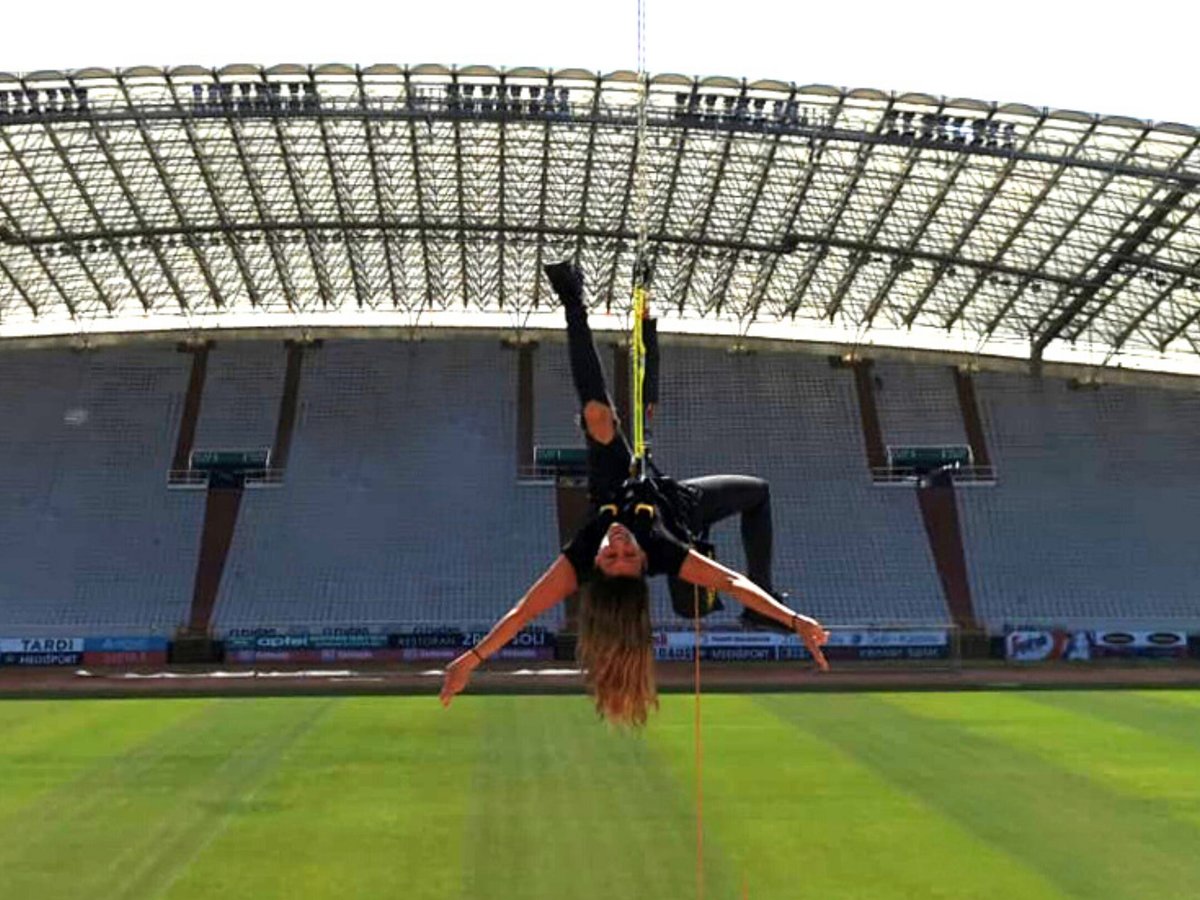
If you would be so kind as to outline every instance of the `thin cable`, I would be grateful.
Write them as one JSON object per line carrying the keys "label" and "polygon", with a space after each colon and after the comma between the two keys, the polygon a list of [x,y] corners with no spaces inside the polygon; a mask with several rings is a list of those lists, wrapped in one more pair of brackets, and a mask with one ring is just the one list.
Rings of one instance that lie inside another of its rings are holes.
{"label": "thin cable", "polygon": [[638,24],[637,47],[638,58],[637,99],[637,119],[635,145],[633,214],[636,225],[635,264],[635,284],[645,282],[646,276],[644,268],[647,261],[648,227],[648,180],[645,163],[646,151],[649,77],[646,65],[646,46],[645,25],[647,0],[637,0]]}
{"label": "thin cable", "polygon": [[704,860],[703,793],[703,754],[701,706],[701,639],[700,590],[699,586],[693,586],[694,602],[694,745],[696,773],[695,778],[696,820],[696,900],[704,900]]}
{"label": "thin cable", "polygon": [[647,0],[637,0],[637,58],[638,62],[637,97],[637,126],[634,151],[634,182],[633,215],[637,227],[633,268],[633,322],[630,357],[632,389],[633,449],[632,473],[636,478],[645,475],[645,462],[648,452],[646,437],[644,400],[645,350],[643,335],[643,321],[647,314],[648,304],[648,274],[646,270],[648,231],[648,191],[645,161],[648,91],[648,77],[645,60],[646,51],[645,20]]}

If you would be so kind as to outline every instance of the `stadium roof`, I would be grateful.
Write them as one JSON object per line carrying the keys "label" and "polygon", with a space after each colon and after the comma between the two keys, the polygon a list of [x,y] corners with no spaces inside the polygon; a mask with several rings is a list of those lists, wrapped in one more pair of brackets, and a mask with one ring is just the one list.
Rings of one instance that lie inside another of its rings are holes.
{"label": "stadium roof", "polygon": [[[285,325],[471,325],[525,328],[557,323],[538,273],[543,262],[577,256],[598,304],[625,314],[634,261],[638,76],[631,72],[440,66],[230,66],[217,70],[189,66],[0,75],[0,337]],[[924,95],[662,74],[650,79],[643,163],[655,303],[664,329],[924,348],[1200,373],[1200,130],[1194,127]]]}

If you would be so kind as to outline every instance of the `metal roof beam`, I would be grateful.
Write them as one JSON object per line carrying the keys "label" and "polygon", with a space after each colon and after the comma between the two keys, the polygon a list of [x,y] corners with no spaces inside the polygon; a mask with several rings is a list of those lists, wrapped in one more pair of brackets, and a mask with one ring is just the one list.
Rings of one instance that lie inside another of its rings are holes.
{"label": "metal roof beam", "polygon": [[[954,168],[931,201],[920,221],[905,245],[905,258],[911,259],[911,255],[925,235],[942,207],[951,190],[966,167],[969,157],[961,155],[956,158]],[[870,327],[890,294],[891,290],[900,274],[905,270],[903,266],[894,264],[877,290],[867,308],[863,317],[863,323]],[[938,267],[921,297],[927,298],[944,268]],[[911,311],[904,317],[909,326],[915,320],[915,313],[909,318]]]}
{"label": "metal roof beam", "polygon": [[[147,152],[150,156],[159,180],[177,218],[182,223],[186,223],[188,218],[163,163],[156,144],[149,135],[145,122],[137,122],[137,131]],[[208,263],[206,254],[194,245],[190,245],[195,260],[208,287],[214,303],[219,309],[225,306],[224,296]],[[93,121],[92,126],[94,135],[103,148],[110,165],[118,177],[141,224],[145,224],[144,216],[120,174],[120,168],[116,163],[101,129],[97,129]],[[187,311],[187,302],[172,270],[158,246],[154,245],[155,256],[174,291],[180,296],[183,309]],[[132,106],[133,100],[123,76],[119,81],[122,94]],[[179,99],[168,77],[167,85],[177,105]],[[72,78],[68,80],[73,89],[77,88],[77,82]]]}
{"label": "metal roof beam", "polygon": [[[1045,265],[1074,232],[1086,214],[1090,212],[1114,180],[1110,175],[1094,190],[1085,203],[1081,205],[1067,227],[1055,237],[1038,261],[1039,268]],[[1090,281],[1085,274],[1094,267],[1116,238],[1137,222],[1143,210],[1150,202],[1158,187],[1156,185],[1147,197],[1139,202],[1133,212],[1126,216],[1117,230],[1110,230],[1110,236],[1103,248],[1093,255],[1080,270],[1085,289]],[[1060,304],[1064,296],[1060,293],[1054,304],[1043,310],[1030,332],[1031,339],[1051,316],[1054,307]],[[1144,129],[1137,141],[1126,150],[1123,158],[1129,159],[1142,144],[1149,133],[1149,129]],[[1022,284],[1003,308],[1004,313],[1020,299],[1026,285]]]}
{"label": "metal roof beam", "polygon": [[[745,242],[756,215],[777,154],[780,139],[778,135],[769,145],[756,181],[751,201],[738,231],[737,241]],[[717,307],[722,308],[735,272],[742,255],[740,251],[734,251],[733,256],[726,267],[724,276],[719,286],[714,292]],[[752,305],[748,317],[751,322],[757,311],[757,305]]]}
{"label": "metal roof beam", "polygon": [[[855,153],[853,172],[849,182],[842,191],[831,218],[819,243],[822,248],[834,247],[845,243],[836,241],[833,236],[837,233],[844,215],[852,200],[872,152],[873,145],[864,142]],[[817,270],[827,255],[822,251],[804,271],[792,301],[796,308],[802,304]],[[832,321],[840,308],[841,298],[836,292],[824,311],[824,316]],[[851,267],[856,275],[858,267],[857,263],[852,262]],[[861,250],[855,249],[852,251],[860,255],[856,258],[861,259]],[[882,127],[883,119],[881,117],[878,127]],[[800,237],[801,244],[806,242]]]}
{"label": "metal roof beam", "polygon": [[[34,251],[30,254],[37,262],[42,271],[65,305],[71,318],[76,317],[76,309],[73,302],[61,285],[41,254],[35,249],[29,248]],[[0,212],[11,222],[19,227],[18,221],[5,201],[0,195]],[[28,299],[25,286],[10,273],[22,294],[27,297],[26,302],[33,307],[35,314],[39,313],[38,308]],[[0,229],[0,239],[7,237],[13,241],[13,234],[6,229]]]}
{"label": "metal roof beam", "polygon": [[[213,177],[207,161],[201,151],[192,122],[185,117],[180,121],[205,187],[223,226],[228,227],[231,223],[230,216]],[[257,286],[240,245],[234,241],[225,241],[233,256],[242,282],[246,288],[252,307],[260,306],[261,299]],[[168,192],[175,203],[180,203],[166,178],[165,169],[155,147],[152,152],[161,171],[160,177],[164,179]],[[175,84],[168,75],[167,82],[177,104],[179,101]],[[153,147],[146,134],[144,123],[138,123],[148,147]],[[187,217],[178,213],[181,222],[187,223]]]}
{"label": "metal roof beam", "polygon": [[[796,122],[766,121],[733,117],[678,119],[667,113],[653,113],[649,123],[656,127],[690,128],[718,133],[770,133],[873,145],[911,146],[913,139],[900,135]],[[321,105],[318,112],[287,113],[289,118],[301,118],[317,115],[331,119],[346,118],[415,121],[466,119],[477,121],[543,121],[549,118],[564,122],[558,115],[495,107],[489,112],[469,111],[423,103],[401,107],[364,110],[356,106]],[[948,148],[967,154],[1059,166],[1070,159],[1070,166],[1133,178],[1150,179],[1193,187],[1200,186],[1200,172],[1162,169],[1096,159],[1083,159],[1032,150],[946,142]],[[118,123],[138,118],[150,120],[179,118],[181,112],[174,107],[140,108],[94,109],[87,115],[100,123]],[[592,122],[601,127],[628,127],[632,121],[630,115],[611,113],[597,103],[594,114],[569,116],[572,123]],[[79,116],[20,113],[6,118],[15,125],[75,118]],[[281,113],[271,110],[248,109],[238,111],[239,119],[276,119]],[[198,119],[225,117],[229,113],[221,109],[197,109],[186,113]],[[604,81],[597,77],[597,91]],[[844,102],[844,94],[832,108]],[[836,115],[829,115],[827,121],[836,121]]]}
{"label": "metal roof beam", "polygon": [[[61,142],[49,125],[44,124],[43,129],[76,190],[97,225],[103,227],[104,219]],[[134,290],[144,311],[150,311],[153,305],[121,249],[116,242],[111,242],[108,247]],[[107,298],[107,293],[101,286],[100,291],[106,296],[105,302],[107,307],[113,305]]]}
{"label": "metal roof beam", "polygon": [[[416,135],[416,117],[408,117],[409,142],[413,173],[413,179],[418,219],[418,234],[421,246],[425,288],[419,309],[429,305],[432,299],[433,281],[428,239],[429,222],[426,218],[424,194],[419,157],[419,147]],[[410,72],[406,69],[404,77],[406,103],[410,109],[414,107],[414,98]]]}
{"label": "metal roof beam", "polygon": [[[1160,263],[1151,256],[1144,256],[1134,253],[1127,262],[1139,269],[1144,274],[1168,274],[1174,278],[1151,303],[1145,305],[1119,334],[1113,344],[1113,351],[1117,352],[1148,317],[1154,313],[1188,278],[1194,277],[1200,266],[1200,257],[1189,267],[1182,267],[1167,263]],[[1088,328],[1103,309],[1108,308],[1106,304],[1088,315],[1077,325],[1071,336],[1072,341]],[[1157,243],[1160,247],[1169,243],[1183,228],[1189,216],[1182,216]],[[1193,151],[1200,147],[1200,138],[1193,145]],[[1190,216],[1195,216],[1199,210],[1194,205]]]}
{"label": "metal roof beam", "polygon": [[589,130],[585,159],[585,169],[581,203],[578,220],[577,232],[573,262],[577,264],[582,251],[590,191],[592,183],[596,150],[596,140],[599,128],[598,121],[598,116],[601,80],[597,78],[592,100],[592,113]]}
{"label": "metal roof beam", "polygon": [[[563,238],[582,237],[628,242],[636,239],[636,231],[611,229],[584,229],[549,226],[542,228],[524,225],[501,226],[497,223],[442,222],[379,220],[339,222],[335,220],[294,220],[257,222],[228,225],[202,225],[115,229],[95,232],[64,232],[28,238],[14,237],[0,243],[29,248],[89,241],[98,241],[148,236],[169,237],[216,234],[230,235],[335,230],[343,227],[350,232],[427,232],[502,233],[506,236],[528,236],[534,238]],[[648,238],[653,242],[689,248],[698,245],[706,249],[773,254],[790,253],[790,246],[709,237],[699,242],[686,236],[653,232]],[[873,247],[880,252],[899,252],[884,245],[869,245],[836,239],[826,240],[822,235],[792,235],[794,241],[804,244],[852,248]],[[939,254],[913,253],[914,258],[941,258]],[[969,261],[962,261],[964,266],[972,265]]]}
{"label": "metal roof beam", "polygon": [[[23,157],[12,144],[7,129],[0,129],[0,138],[22,172],[46,214],[54,224],[56,229],[61,232],[65,231],[61,220],[46,196],[41,186],[34,178]],[[100,286],[92,270],[81,257],[76,257],[82,271],[95,292],[97,297],[104,305],[109,313],[113,313],[115,308],[109,296]],[[39,261],[47,275],[58,290],[73,319],[77,313],[76,305],[59,283],[39,254]],[[6,207],[6,213],[15,225],[18,221]]]}
{"label": "metal roof beam", "polygon": [[[546,226],[546,207],[548,188],[548,176],[550,165],[550,152],[551,134],[550,123],[546,120],[543,131],[540,182],[538,201],[538,227],[544,230]],[[535,251],[535,257],[532,304],[535,309],[539,304],[543,281],[542,275],[544,242],[538,241]]]}
{"label": "metal roof beam", "polygon": [[[991,258],[994,263],[1004,256],[1044,204],[1067,170],[1066,166],[1059,166],[1043,184],[1041,189],[1017,220]],[[1012,159],[1001,168],[997,179],[992,185],[983,203],[977,207],[971,218],[954,243],[950,255],[957,255],[973,235],[986,214],[990,211],[993,203],[1002,193],[1016,169],[1016,160]],[[950,266],[940,266],[917,302],[905,317],[905,324],[912,325],[929,298],[947,273]],[[984,281],[981,275],[965,293],[950,316],[941,324],[948,331],[961,318],[982,287]],[[1034,140],[1046,121],[1043,115],[1027,138],[1027,143]],[[1077,146],[1076,151],[1081,147],[1085,136]]]}
{"label": "metal roof beam", "polygon": [[0,259],[0,270],[6,277],[36,318],[40,313],[38,306],[33,301],[21,280],[14,276],[1,257]]}
{"label": "metal roof beam", "polygon": [[[791,236],[800,213],[803,208],[813,181],[819,160],[824,150],[824,145],[819,145],[811,138],[808,143],[809,153],[803,181],[790,204],[783,227],[777,232],[777,237],[781,244]],[[750,319],[756,318],[778,266],[779,254],[769,256],[763,273],[751,292]],[[800,302],[794,300],[789,305],[793,316]],[[793,87],[788,103],[794,102],[795,88]]]}
{"label": "metal roof beam", "polygon": [[[282,120],[278,117],[272,117],[271,121],[290,189],[297,209],[302,217],[308,218],[311,212],[306,195],[301,186],[302,182],[296,172],[292,151],[285,138],[282,127]],[[329,279],[323,252],[319,248],[315,233],[307,229],[304,233],[305,244],[316,279],[322,305],[325,309],[334,304],[335,299]],[[236,120],[231,117],[231,121],[237,129]]]}
{"label": "metal roof beam", "polygon": [[354,243],[355,235],[344,226],[350,221],[348,204],[334,158],[325,119],[317,118],[325,159],[333,189],[335,203],[340,224],[339,231],[342,235],[350,262],[351,278],[355,293],[356,303],[360,309],[368,305],[369,289],[364,288],[365,267],[358,246]]}
{"label": "metal roof beam", "polygon": [[[101,149],[114,178],[139,224],[143,228],[147,226],[147,221],[121,167],[115,158],[103,129],[98,129],[93,121],[91,125],[91,134]],[[189,302],[172,268],[168,263],[157,242],[151,242],[151,249],[166,281],[175,294],[181,310],[187,313],[190,308]],[[137,130],[151,156],[153,164],[175,213],[181,223],[186,221],[169,186],[156,155],[150,149],[150,142],[146,139],[144,123],[139,123]],[[198,248],[191,246],[194,255],[214,302],[219,307],[224,305],[222,295]],[[123,78],[120,83],[122,91],[128,96]]]}
{"label": "metal roof beam", "polygon": [[[1104,190],[1110,186],[1114,176],[1108,173],[1103,181],[1077,209],[1071,219],[1044,248],[1035,265],[1035,270],[1041,270],[1075,232],[1079,224],[1092,209]],[[984,329],[984,335],[990,336],[1023,295],[1028,283],[1023,280],[1000,307]],[[1033,209],[1028,216],[1023,216],[1018,228],[1013,230],[1002,246],[1002,252],[1006,253],[1018,236],[1024,232],[1025,227],[1033,218]],[[1047,184],[1037,199],[1036,208],[1040,207],[1068,170],[1064,167],[1056,171],[1051,184]],[[1123,158],[1128,159],[1136,150],[1145,136],[1145,131],[1125,153]],[[1079,152],[1096,127],[1094,122],[1087,135],[1076,144],[1075,152]],[[1080,276],[1077,280],[1086,286],[1086,276]],[[1041,321],[1029,333],[1031,339]],[[976,284],[972,292],[972,296],[982,285]]]}
{"label": "metal roof beam", "polygon": [[[864,243],[873,244],[892,210],[921,154],[921,146],[915,144],[906,155],[902,170],[870,227]],[[825,311],[825,318],[832,320],[841,309],[844,299],[865,263],[871,258],[860,253],[852,262],[850,267],[843,274]],[[873,319],[879,307],[874,300],[859,324],[868,323]],[[887,121],[894,105],[889,103],[882,120]],[[891,268],[891,282],[901,266],[894,264]],[[881,304],[882,292],[876,291],[876,299]],[[943,107],[938,106],[938,115]]]}
{"label": "metal roof beam", "polygon": [[[461,121],[457,120],[453,122],[455,178],[456,191],[455,199],[459,222],[464,222],[466,218],[465,210],[466,190],[463,169],[463,146]],[[459,279],[462,305],[464,309],[468,307],[470,299],[470,293],[467,279],[468,275],[468,253],[466,241],[463,239],[464,233],[460,231],[457,235],[459,247]],[[457,72],[452,77],[457,81]]]}
{"label": "metal roof beam", "polygon": [[240,128],[236,127],[232,120],[225,118],[222,123],[229,129],[242,173],[250,189],[251,195],[259,221],[255,223],[254,230],[263,233],[283,292],[286,305],[291,312],[301,308],[287,262],[274,238],[276,231],[268,227],[272,224],[267,209],[261,185],[258,180],[257,173],[250,162]]}
{"label": "metal roof beam", "polygon": [[604,288],[600,294],[606,298],[606,309],[611,307],[617,270],[626,245],[630,240],[637,241],[637,230],[630,231],[628,227],[630,209],[635,189],[639,148],[637,133],[635,132],[634,142],[630,154],[625,180],[625,190],[623,194],[615,247],[611,265],[604,280]]}
{"label": "metal roof beam", "polygon": [[[390,210],[385,207],[382,188],[382,182],[379,171],[378,155],[373,134],[374,123],[365,119],[362,124],[372,181],[373,191],[380,220],[386,220]],[[390,242],[386,231],[382,238],[386,267],[388,275],[388,285],[393,308],[398,306],[396,274]],[[356,75],[359,87],[360,103],[366,108],[366,91],[361,68],[356,68]]]}
{"label": "metal roof beam", "polygon": [[[506,119],[502,118],[499,124],[499,153],[497,182],[498,180],[498,192],[497,217],[501,227],[498,251],[497,293],[499,307],[503,310],[505,303],[505,250],[504,241],[507,204],[507,171],[506,167],[507,151],[507,134]],[[500,102],[504,105],[506,83],[503,75],[500,77]]]}
{"label": "metal roof beam", "polygon": [[[670,212],[675,201],[683,162],[685,155],[689,133],[686,128],[678,136],[678,146],[673,156],[671,171],[668,181],[661,215],[659,219],[659,233],[665,233],[670,220]],[[654,247],[650,253],[650,276],[652,281],[661,256],[662,244],[652,239],[648,233],[647,238],[647,245]],[[681,314],[684,308],[684,299],[682,293],[678,299],[678,309]]]}
{"label": "metal roof beam", "polygon": [[1118,271],[1151,235],[1154,231],[1188,194],[1186,190],[1176,189],[1154,210],[1142,220],[1133,234],[1127,237],[1079,291],[1073,302],[1054,319],[1044,332],[1036,337],[1033,348],[1033,359],[1040,360],[1045,349],[1098,294]]}
{"label": "metal roof beam", "polygon": [[[734,138],[731,133],[726,135],[713,177],[712,188],[707,199],[702,217],[698,236],[701,241],[708,232],[712,215],[717,203],[717,199],[721,192],[722,182],[731,152]],[[678,302],[685,305],[701,254],[698,247],[690,256]],[[738,98],[744,98],[746,90],[744,83]],[[720,295],[715,309],[720,310]]]}

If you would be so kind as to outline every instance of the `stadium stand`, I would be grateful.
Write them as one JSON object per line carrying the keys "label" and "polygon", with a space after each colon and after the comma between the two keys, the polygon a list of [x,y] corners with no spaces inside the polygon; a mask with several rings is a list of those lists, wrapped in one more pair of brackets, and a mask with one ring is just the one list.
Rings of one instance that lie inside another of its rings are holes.
{"label": "stadium stand", "polygon": [[[293,452],[282,485],[246,491],[215,613],[216,629],[327,625],[487,624],[508,607],[555,554],[557,534],[551,488],[518,483],[514,467],[516,354],[493,338],[458,338],[409,343],[332,341],[305,351]],[[188,374],[188,358],[165,345],[77,353],[55,350],[0,353],[0,548],[0,632],[171,634],[188,616],[203,512],[203,492],[167,489],[166,480]],[[995,486],[960,486],[957,494],[975,609],[992,630],[1024,623],[1197,623],[1190,525],[1200,513],[1200,498],[1191,487],[1191,464],[1200,449],[1200,395],[1109,385],[1098,391],[1071,391],[1064,381],[982,372],[976,385],[999,479]],[[801,607],[837,624],[942,622],[947,614],[912,486],[875,486],[868,475],[851,376],[807,354],[766,352],[740,356],[670,338],[664,348],[663,399],[652,430],[655,457],[665,471],[681,478],[721,471],[754,473],[771,480],[776,528],[776,581]],[[281,342],[220,343],[212,352],[195,446],[208,449],[269,446],[275,428],[286,355]],[[880,414],[889,443],[964,442],[949,368],[884,362],[877,367]],[[562,345],[550,337],[535,352],[535,441],[546,446],[579,445],[575,406]],[[736,524],[715,531],[720,559],[742,566]],[[655,596],[655,620],[670,621],[666,592]],[[709,621],[733,621],[733,608]]]}
{"label": "stadium stand", "polygon": [[170,345],[83,353],[55,350],[0,353],[0,547],[3,555],[0,582],[0,627],[6,636],[92,633],[169,634],[186,614],[195,568],[196,545],[203,508],[194,495],[183,495],[166,490],[166,469],[172,452],[180,400],[188,376],[185,360]]}
{"label": "stadium stand", "polygon": [[[513,465],[515,357],[495,340],[410,343],[330,343],[305,354],[299,416],[284,485],[252,492],[245,497],[215,615],[217,629],[299,625],[488,623],[515,600],[553,556],[555,541],[553,506],[547,494],[519,486]],[[256,353],[275,354],[282,370],[282,353],[274,346],[258,346]]]}
{"label": "stadium stand", "polygon": [[973,594],[982,618],[994,629],[1028,622],[1059,623],[1072,628],[1094,622],[1162,625],[1169,621],[1184,629],[1200,624],[1194,525],[1200,518],[1200,495],[1195,488],[1195,461],[1200,453],[1200,395],[1112,385],[1093,391],[1071,391],[1065,381],[985,373],[977,381],[984,419],[1000,479],[1000,488],[962,490],[959,501]]}
{"label": "stadium stand", "polygon": [[[848,373],[831,371],[824,359],[801,354],[731,355],[721,350],[679,346],[664,349],[662,411],[655,430],[656,454],[666,471],[684,477],[727,471],[759,475],[771,483],[776,537],[775,586],[793,593],[798,607],[837,623],[944,622],[947,616],[915,501],[909,492],[874,488],[866,464],[854,392]],[[728,523],[717,528],[719,555],[739,568],[742,564],[736,524]]]}

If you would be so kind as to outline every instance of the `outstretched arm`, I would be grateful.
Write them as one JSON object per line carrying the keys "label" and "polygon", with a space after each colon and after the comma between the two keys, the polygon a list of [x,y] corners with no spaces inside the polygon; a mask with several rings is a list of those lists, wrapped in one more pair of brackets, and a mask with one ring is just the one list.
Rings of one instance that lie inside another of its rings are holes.
{"label": "outstretched arm", "polygon": [[514,606],[501,618],[478,644],[452,661],[446,668],[440,699],[444,706],[448,706],[454,696],[466,687],[472,671],[486,659],[506,645],[532,620],[553,607],[575,591],[578,585],[575,569],[565,556],[560,555]]}
{"label": "outstretched arm", "polygon": [[829,667],[821,648],[827,642],[829,635],[817,620],[795,612],[775,599],[746,576],[728,568],[692,550],[688,554],[679,572],[680,578],[694,585],[715,590],[732,596],[744,605],[787,626],[797,634],[805,644],[821,671],[827,671]]}

